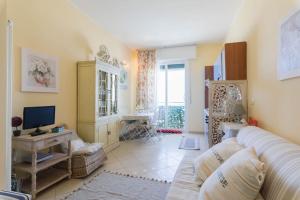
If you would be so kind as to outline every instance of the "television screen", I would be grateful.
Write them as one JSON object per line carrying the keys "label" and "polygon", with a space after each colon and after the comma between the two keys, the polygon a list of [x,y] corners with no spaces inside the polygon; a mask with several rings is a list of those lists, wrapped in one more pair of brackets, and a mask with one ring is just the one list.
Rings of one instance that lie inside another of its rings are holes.
{"label": "television screen", "polygon": [[55,106],[44,106],[40,107],[24,107],[23,114],[23,129],[27,129],[36,128],[44,126],[51,125],[55,123]]}

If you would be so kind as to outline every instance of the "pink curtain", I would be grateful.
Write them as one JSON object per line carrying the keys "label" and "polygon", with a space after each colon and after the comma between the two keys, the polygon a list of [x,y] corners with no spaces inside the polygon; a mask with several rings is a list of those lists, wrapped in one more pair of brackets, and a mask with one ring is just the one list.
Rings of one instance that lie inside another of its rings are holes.
{"label": "pink curtain", "polygon": [[156,57],[156,51],[154,50],[138,50],[138,65],[137,86],[137,110],[151,110],[155,108],[155,98],[156,94],[155,89],[155,79]]}

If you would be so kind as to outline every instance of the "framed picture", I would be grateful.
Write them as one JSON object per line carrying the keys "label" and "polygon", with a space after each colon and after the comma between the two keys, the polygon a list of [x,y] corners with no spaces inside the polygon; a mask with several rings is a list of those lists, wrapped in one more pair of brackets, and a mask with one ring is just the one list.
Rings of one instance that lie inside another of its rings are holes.
{"label": "framed picture", "polygon": [[280,40],[278,67],[278,78],[279,80],[283,80],[292,78],[300,76],[300,50],[299,52],[300,46],[300,10],[297,10],[287,17],[280,26]]}
{"label": "framed picture", "polygon": [[27,92],[39,92],[58,93],[58,60],[56,57],[52,57],[34,52],[30,49],[26,48],[22,48],[22,91]]}
{"label": "framed picture", "polygon": [[123,89],[127,89],[128,87],[128,73],[124,67],[121,67],[120,74],[119,83],[120,81],[120,88]]}

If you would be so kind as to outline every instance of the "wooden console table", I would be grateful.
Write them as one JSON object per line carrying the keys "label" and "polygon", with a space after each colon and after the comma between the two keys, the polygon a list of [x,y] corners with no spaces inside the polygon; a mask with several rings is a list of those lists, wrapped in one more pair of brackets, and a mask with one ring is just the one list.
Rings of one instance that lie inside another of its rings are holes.
{"label": "wooden console table", "polygon": [[[33,199],[35,199],[37,193],[62,180],[65,178],[71,178],[71,138],[72,132],[67,130],[63,131],[65,132],[59,133],[49,133],[42,135],[33,137],[29,135],[24,135],[17,137],[12,137],[12,145],[13,151],[18,150],[24,151],[31,152],[32,156],[32,163],[27,163],[25,162],[14,164],[13,167],[16,171],[26,172],[31,174],[31,181],[25,181],[22,186],[22,191],[31,194]],[[37,163],[37,152],[48,148],[52,150],[55,145],[61,144],[62,143],[68,143],[68,153],[62,153],[52,152],[53,157],[43,162]],[[51,167],[57,164],[68,159],[68,166],[67,170]]]}

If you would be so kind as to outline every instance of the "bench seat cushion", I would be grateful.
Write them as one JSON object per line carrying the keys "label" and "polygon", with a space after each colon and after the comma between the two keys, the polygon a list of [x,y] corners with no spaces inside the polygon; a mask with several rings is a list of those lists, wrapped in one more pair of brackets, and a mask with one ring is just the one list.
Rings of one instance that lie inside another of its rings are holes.
{"label": "bench seat cushion", "polygon": [[96,143],[88,144],[90,143],[85,143],[85,146],[79,148],[75,151],[72,152],[72,155],[91,155],[98,151],[99,151],[100,148],[101,150],[102,145],[100,143]]}

